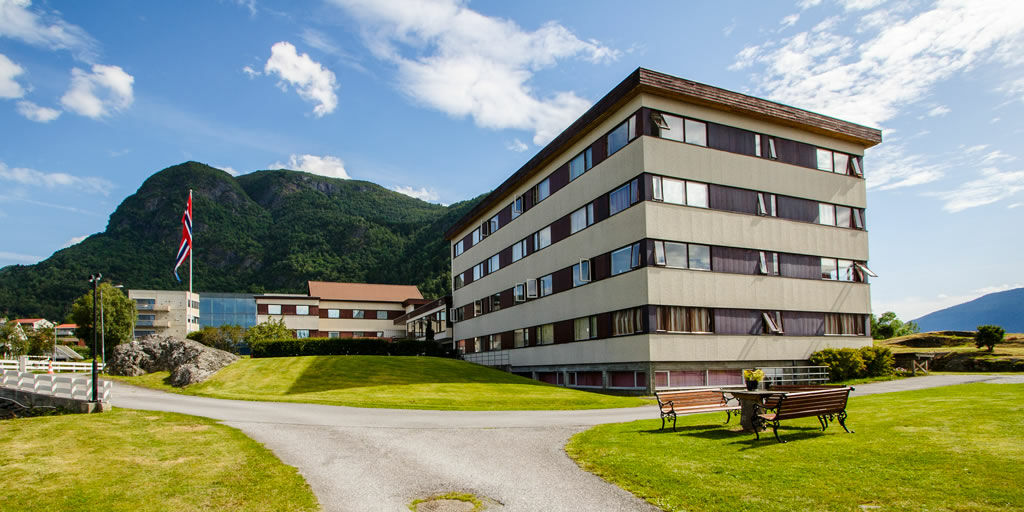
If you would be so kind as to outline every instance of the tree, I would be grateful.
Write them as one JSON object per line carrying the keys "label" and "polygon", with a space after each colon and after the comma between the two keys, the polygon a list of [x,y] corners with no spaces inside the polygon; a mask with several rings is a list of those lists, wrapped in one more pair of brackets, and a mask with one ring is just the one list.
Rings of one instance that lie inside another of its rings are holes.
{"label": "tree", "polygon": [[882,314],[880,318],[876,318],[874,314],[871,317],[871,328],[873,339],[888,339],[894,337],[904,336],[920,332],[920,330],[916,323],[912,321],[906,323],[898,319],[896,313],[890,311]]}
{"label": "tree", "polygon": [[9,320],[0,325],[0,352],[14,356],[25,354],[28,348],[27,337],[19,324],[13,320]]}
{"label": "tree", "polygon": [[993,325],[982,325],[977,327],[977,331],[975,337],[975,343],[978,348],[987,347],[989,352],[993,352],[995,345],[1002,342],[1005,334],[1005,330],[1002,327]]}
{"label": "tree", "polygon": [[26,333],[27,341],[26,354],[31,355],[48,355],[52,353],[55,339],[54,334],[55,329],[53,327],[30,330]]}
{"label": "tree", "polygon": [[[99,286],[103,303],[101,309],[103,313],[102,324],[104,328],[104,342],[108,354],[117,345],[131,340],[132,331],[137,315],[135,303],[117,288],[108,283],[101,283]],[[78,338],[85,340],[92,347],[93,326],[93,293],[91,289],[89,292],[76,299],[72,305],[72,318],[77,325],[76,334]],[[102,321],[97,314],[97,324]]]}
{"label": "tree", "polygon": [[188,338],[210,347],[238,354],[239,346],[245,341],[246,330],[238,325],[223,325],[216,327],[208,326],[188,334]]}
{"label": "tree", "polygon": [[244,339],[250,346],[254,342],[287,339],[294,338],[292,331],[285,326],[283,319],[278,319],[270,318],[265,322],[252,327],[245,332]]}

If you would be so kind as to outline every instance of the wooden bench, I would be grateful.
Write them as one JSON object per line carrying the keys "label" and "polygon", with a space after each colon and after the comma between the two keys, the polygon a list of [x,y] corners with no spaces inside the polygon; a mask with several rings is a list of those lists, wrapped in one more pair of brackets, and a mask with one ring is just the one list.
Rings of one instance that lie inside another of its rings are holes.
{"label": "wooden bench", "polygon": [[773,432],[778,442],[782,443],[787,442],[780,439],[778,432],[780,421],[791,419],[807,417],[818,417],[823,432],[828,426],[829,421],[837,419],[847,433],[852,433],[844,423],[847,416],[846,410],[849,394],[854,388],[842,387],[783,393],[766,400],[765,405],[757,405],[758,410],[755,416],[755,434],[759,441],[759,431],[764,430],[769,423],[772,427]]}
{"label": "wooden bench", "polygon": [[740,405],[729,405],[728,401],[722,392],[716,389],[699,389],[697,390],[689,390],[657,392],[656,397],[659,404],[662,423],[661,429],[665,428],[665,419],[671,419],[673,431],[675,430],[677,416],[681,415],[712,412],[727,412],[726,424],[731,418],[731,414],[740,410]]}

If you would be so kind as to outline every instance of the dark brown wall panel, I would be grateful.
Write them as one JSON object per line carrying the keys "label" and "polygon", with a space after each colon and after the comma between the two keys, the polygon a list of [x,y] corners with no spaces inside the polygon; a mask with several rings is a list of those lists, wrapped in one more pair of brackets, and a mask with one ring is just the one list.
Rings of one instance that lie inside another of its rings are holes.
{"label": "dark brown wall panel", "polygon": [[777,196],[777,201],[778,217],[805,222],[817,222],[819,211],[819,204],[814,201],[786,196]]}
{"label": "dark brown wall panel", "polygon": [[711,247],[712,259],[712,267],[715,272],[723,272],[743,274],[759,274],[759,252],[754,250],[746,249],[718,247]]}
{"label": "dark brown wall panel", "polygon": [[569,183],[569,177],[568,162],[554,171],[549,177],[549,181],[550,191],[552,194],[564,187]]}
{"label": "dark brown wall panel", "polygon": [[553,244],[568,237],[571,229],[571,216],[567,215],[556,220],[551,224],[551,240]]}
{"label": "dark brown wall panel", "polygon": [[282,305],[282,314],[287,315],[295,315],[296,311],[296,306],[294,305]]}
{"label": "dark brown wall panel", "polygon": [[574,341],[574,335],[573,320],[562,320],[554,323],[554,335],[556,343],[565,343]]}
{"label": "dark brown wall panel", "polygon": [[553,292],[558,293],[572,288],[572,267],[556,270],[552,275],[553,287]]}
{"label": "dark brown wall panel", "polygon": [[[757,193],[754,191],[712,184],[709,187],[709,205],[711,209],[730,211],[751,214],[757,214]],[[766,204],[766,208],[771,206]]]}
{"label": "dark brown wall panel", "polygon": [[748,334],[755,335],[763,332],[761,311],[754,310],[732,309],[721,309],[714,309],[714,329],[716,334],[740,334],[744,335]]}
{"label": "dark brown wall panel", "polygon": [[257,313],[262,315],[266,315],[269,314],[268,311],[268,304],[257,304]]}
{"label": "dark brown wall panel", "polygon": [[755,146],[754,133],[743,129],[722,125],[715,123],[707,123],[708,139],[708,147],[746,155],[755,155]]}
{"label": "dark brown wall panel", "polygon": [[808,312],[790,312],[782,311],[783,330],[786,335],[801,336],[824,336],[824,313]]}
{"label": "dark brown wall panel", "polygon": [[611,313],[603,313],[596,316],[597,317],[598,338],[610,338],[612,335],[612,317]]}

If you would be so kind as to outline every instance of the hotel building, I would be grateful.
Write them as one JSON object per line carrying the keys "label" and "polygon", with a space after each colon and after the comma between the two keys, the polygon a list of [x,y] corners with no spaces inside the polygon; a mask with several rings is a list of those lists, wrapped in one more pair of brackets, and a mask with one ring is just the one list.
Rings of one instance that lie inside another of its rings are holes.
{"label": "hotel building", "polygon": [[200,294],[183,291],[157,290],[143,290],[129,289],[128,297],[136,303],[137,317],[134,329],[134,339],[140,339],[152,334],[185,338],[188,333],[199,330],[200,302]]}
{"label": "hotel building", "polygon": [[640,68],[630,75],[496,189],[445,234],[452,246],[453,298],[450,312],[455,346],[470,361],[502,367],[533,378],[567,386],[649,392],[654,389],[742,383],[742,368],[803,366],[812,352],[825,348],[860,347],[871,345],[866,193],[862,157],[864,150],[881,142],[881,131],[784,105]]}

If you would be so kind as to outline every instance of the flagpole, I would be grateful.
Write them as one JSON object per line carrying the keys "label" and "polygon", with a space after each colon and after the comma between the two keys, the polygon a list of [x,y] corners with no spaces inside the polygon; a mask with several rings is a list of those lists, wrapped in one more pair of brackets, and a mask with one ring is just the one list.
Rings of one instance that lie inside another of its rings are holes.
{"label": "flagpole", "polygon": [[[191,309],[191,300],[193,289],[193,265],[192,260],[194,248],[194,219],[189,218],[193,226],[190,243],[189,254],[189,291],[186,312],[186,316],[188,316],[188,310]],[[192,188],[189,191],[189,215],[192,216]]]}

